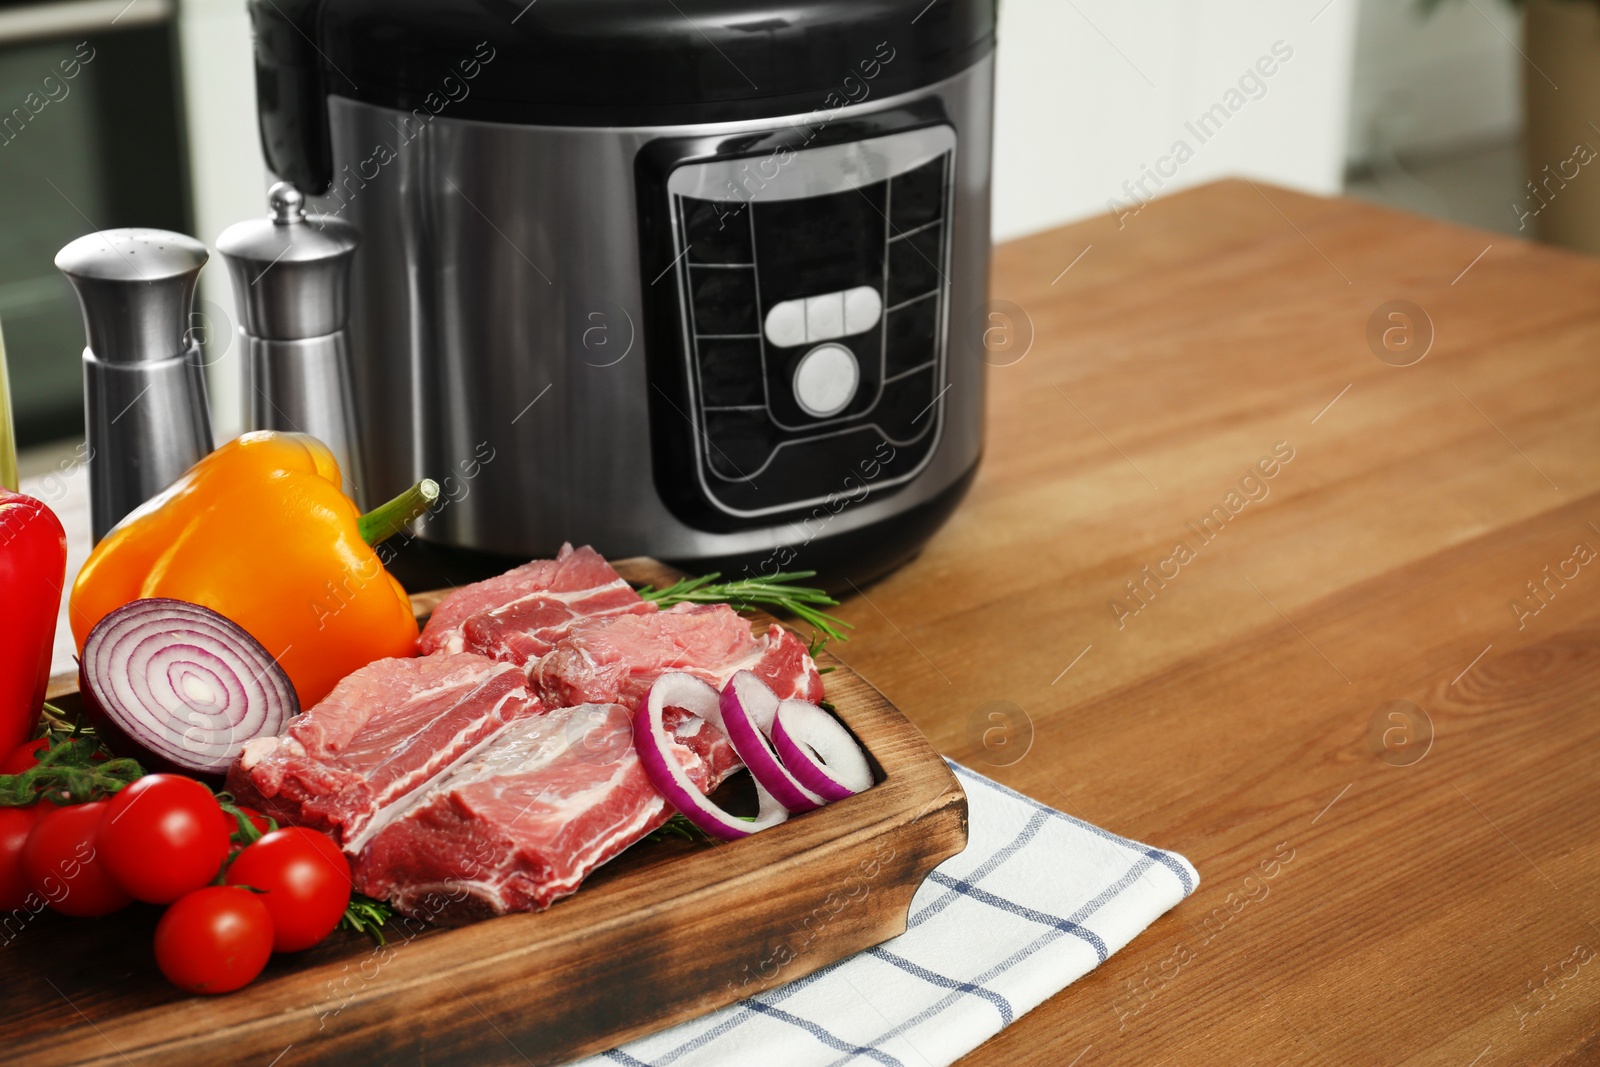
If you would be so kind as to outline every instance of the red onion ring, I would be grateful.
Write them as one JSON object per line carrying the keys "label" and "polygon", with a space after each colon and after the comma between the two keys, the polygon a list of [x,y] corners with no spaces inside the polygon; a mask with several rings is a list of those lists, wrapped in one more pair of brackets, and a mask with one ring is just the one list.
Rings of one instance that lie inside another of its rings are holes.
{"label": "red onion ring", "polygon": [[723,727],[735,750],[754,778],[794,815],[816,809],[825,802],[823,797],[800,782],[779,759],[768,740],[780,699],[761,678],[747,669],[734,674],[721,692],[720,703]]}
{"label": "red onion ring", "polygon": [[800,700],[788,699],[778,703],[773,722],[772,741],[785,766],[803,784],[830,802],[844,799],[870,788],[874,782],[872,771],[860,746],[838,720],[817,706]]}
{"label": "red onion ring", "polygon": [[644,771],[661,795],[696,826],[710,835],[730,842],[787,820],[789,812],[756,779],[755,784],[759,802],[758,816],[752,821],[733,816],[710,800],[692,782],[672,754],[672,740],[664,726],[663,713],[667,706],[682,708],[724,729],[718,691],[704,681],[687,674],[674,672],[659,676],[633,718],[635,743]]}
{"label": "red onion ring", "polygon": [[285,672],[253,637],[232,621],[205,607],[169,598],[147,598],[130,602],[102,617],[87,637],[80,662],[80,688],[87,713],[117,748],[117,740],[143,751],[137,753],[148,767],[204,776],[221,776],[248,740],[279,734],[290,717],[299,713],[298,700]]}

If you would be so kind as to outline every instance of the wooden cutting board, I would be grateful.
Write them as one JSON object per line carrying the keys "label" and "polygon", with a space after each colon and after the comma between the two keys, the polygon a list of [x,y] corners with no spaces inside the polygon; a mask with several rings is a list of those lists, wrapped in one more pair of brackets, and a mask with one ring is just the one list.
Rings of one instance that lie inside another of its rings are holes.
{"label": "wooden cutting board", "polygon": [[[596,872],[579,892],[542,913],[511,915],[448,931],[396,919],[385,947],[343,930],[306,953],[274,957],[257,982],[229,996],[193,998],[166,984],[155,967],[150,941],[161,909],[139,905],[100,920],[71,919],[51,913],[11,918],[0,926],[0,1044],[6,1066],[177,1064],[341,1065],[558,1064],[694,1017],[796,978],[904,932],[910,897],[933,867],[966,846],[966,798],[949,768],[920,733],[874,688],[825,651],[818,658],[830,703],[869,753],[878,782],[871,790],[732,844],[674,840],[641,844]],[[635,584],[669,585],[678,574],[650,559],[616,562],[618,572]],[[77,694],[73,678],[61,678],[51,697],[68,711]],[[420,618],[433,609],[443,594],[413,597]],[[759,634],[774,620],[757,613],[751,623]]]}

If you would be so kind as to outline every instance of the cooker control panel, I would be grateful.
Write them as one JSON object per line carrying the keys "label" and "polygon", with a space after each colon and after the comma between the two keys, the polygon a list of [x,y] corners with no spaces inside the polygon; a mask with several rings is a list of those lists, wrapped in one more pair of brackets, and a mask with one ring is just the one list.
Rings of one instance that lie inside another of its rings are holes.
{"label": "cooker control panel", "polygon": [[949,125],[930,125],[887,135],[816,147],[683,163],[666,180],[677,291],[676,311],[687,403],[675,431],[686,436],[700,491],[708,503],[727,516],[756,518],[820,504],[868,486],[874,495],[905,483],[925,465],[937,444],[942,418],[955,132]]}

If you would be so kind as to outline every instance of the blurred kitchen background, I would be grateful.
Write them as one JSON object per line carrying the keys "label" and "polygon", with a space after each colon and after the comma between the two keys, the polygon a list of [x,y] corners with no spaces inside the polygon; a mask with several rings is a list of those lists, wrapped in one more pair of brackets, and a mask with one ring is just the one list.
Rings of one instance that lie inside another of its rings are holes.
{"label": "blurred kitchen background", "polygon": [[[1001,0],[993,233],[1001,241],[1099,213],[1132,210],[1141,199],[1235,173],[1315,193],[1346,194],[1503,233],[1600,251],[1600,178],[1572,178],[1599,144],[1600,0],[1530,0],[1521,8],[1492,0],[1102,0]],[[82,434],[79,352],[84,340],[75,301],[51,260],[62,244],[92,229],[143,224],[193,233],[209,244],[232,222],[262,212],[268,180],[257,141],[250,29],[242,0],[62,0],[0,6],[0,307],[26,473],[51,470]],[[230,436],[239,426],[238,347],[226,273],[216,261],[205,271],[195,327],[207,342],[217,433]],[[1172,154],[1179,140],[1192,150],[1180,160]]]}

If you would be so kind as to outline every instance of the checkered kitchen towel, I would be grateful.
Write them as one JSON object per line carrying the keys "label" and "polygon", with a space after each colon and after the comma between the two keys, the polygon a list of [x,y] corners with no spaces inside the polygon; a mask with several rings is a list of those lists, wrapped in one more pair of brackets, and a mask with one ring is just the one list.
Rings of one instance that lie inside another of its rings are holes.
{"label": "checkered kitchen towel", "polygon": [[914,896],[905,935],[746,1001],[581,1062],[581,1067],[698,1067],[759,1064],[763,1067],[837,1067],[858,1063],[940,1067],[951,1063],[1108,958],[1197,887],[1198,873],[1184,857],[1134,842],[1056,811],[952,762],[969,798],[970,832],[968,849],[937,867]]}

